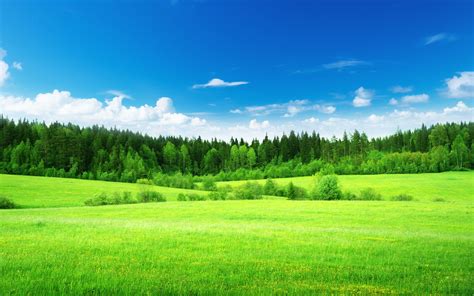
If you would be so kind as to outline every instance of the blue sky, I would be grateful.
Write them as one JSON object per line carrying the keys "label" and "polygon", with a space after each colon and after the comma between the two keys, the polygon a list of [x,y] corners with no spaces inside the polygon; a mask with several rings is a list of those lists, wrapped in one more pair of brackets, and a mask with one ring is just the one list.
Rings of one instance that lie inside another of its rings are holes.
{"label": "blue sky", "polygon": [[[0,88],[0,105],[2,114],[15,118],[23,117],[48,121],[71,121],[84,125],[98,123],[153,133],[213,136],[224,138],[228,136],[259,137],[267,133],[276,135],[289,130],[316,130],[326,135],[339,134],[344,130],[365,129],[374,136],[391,132],[397,128],[409,128],[446,120],[473,120],[472,100],[474,89],[474,1],[190,1],[40,1],[7,1],[0,2],[0,46],[3,50],[1,61],[7,65]],[[110,106],[115,98],[116,109]]]}

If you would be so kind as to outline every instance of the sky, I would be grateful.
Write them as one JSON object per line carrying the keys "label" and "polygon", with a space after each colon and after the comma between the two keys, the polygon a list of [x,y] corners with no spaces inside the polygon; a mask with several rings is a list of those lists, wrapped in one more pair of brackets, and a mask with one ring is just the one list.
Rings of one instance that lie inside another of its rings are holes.
{"label": "sky", "polygon": [[474,0],[362,1],[337,0],[313,1],[164,0],[150,1],[0,0],[0,113],[7,118],[46,121],[72,122],[82,126],[101,125],[133,130],[154,136],[163,135],[227,139],[234,137],[248,139],[279,136],[290,131],[316,131],[328,137],[359,129],[372,137],[390,134],[399,129],[405,130],[447,121],[473,121],[474,114]]}

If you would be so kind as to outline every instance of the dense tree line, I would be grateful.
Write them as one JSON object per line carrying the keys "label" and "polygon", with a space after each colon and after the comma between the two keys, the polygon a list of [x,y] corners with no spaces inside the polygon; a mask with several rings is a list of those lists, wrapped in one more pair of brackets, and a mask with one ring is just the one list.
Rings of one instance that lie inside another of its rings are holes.
{"label": "dense tree line", "polygon": [[133,132],[95,126],[82,128],[72,124],[30,122],[25,120],[14,121],[0,116],[0,172],[7,173],[81,178],[133,182],[140,178],[151,178],[158,173],[165,174],[201,175],[218,174],[224,179],[246,178],[253,174],[257,177],[277,177],[312,174],[326,164],[332,164],[336,173],[343,174],[407,173],[432,172],[470,168],[474,165],[473,152],[474,122],[438,124],[430,127],[422,125],[419,129],[397,132],[389,136],[369,139],[366,134],[356,130],[349,134],[345,132],[342,138],[325,138],[316,133],[294,132],[271,139],[266,136],[262,141],[256,140],[247,142],[242,139],[232,139],[228,142],[215,139],[187,138],[168,136],[153,137]]}

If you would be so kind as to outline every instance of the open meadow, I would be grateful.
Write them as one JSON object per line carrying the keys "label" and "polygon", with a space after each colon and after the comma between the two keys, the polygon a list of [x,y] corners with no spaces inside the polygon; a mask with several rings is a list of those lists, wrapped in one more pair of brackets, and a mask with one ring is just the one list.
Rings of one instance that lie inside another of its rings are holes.
{"label": "open meadow", "polygon": [[[383,180],[385,184],[408,186],[413,178],[421,185],[420,179],[431,177],[425,183],[436,184],[443,178],[439,193],[412,194],[419,200],[406,202],[386,201],[301,201],[277,200],[175,202],[175,194],[183,189],[155,187],[167,197],[168,202],[94,207],[83,206],[83,200],[98,192],[119,190],[136,191],[141,186],[133,184],[39,177],[0,175],[0,194],[11,198],[20,205],[34,207],[0,211],[0,291],[4,294],[179,294],[183,295],[196,294],[292,294],[299,295],[319,293],[404,294],[472,294],[474,273],[473,250],[474,207],[472,191],[472,173],[445,173],[425,175],[406,175],[403,183],[400,175],[365,176],[372,187],[381,188],[374,180]],[[447,192],[441,188],[460,188],[456,194],[443,195],[447,202],[432,202],[431,198]],[[355,176],[339,176],[345,189]],[[294,178],[296,183],[306,178]]]}

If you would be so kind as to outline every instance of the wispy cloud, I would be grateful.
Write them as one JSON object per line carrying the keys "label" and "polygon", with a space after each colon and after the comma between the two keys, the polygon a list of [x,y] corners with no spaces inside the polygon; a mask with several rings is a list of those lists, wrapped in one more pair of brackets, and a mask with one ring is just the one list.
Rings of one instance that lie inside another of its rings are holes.
{"label": "wispy cloud", "polygon": [[192,89],[207,88],[227,87],[232,87],[236,86],[245,85],[249,83],[250,82],[245,81],[225,82],[224,80],[217,78],[212,78],[208,83],[202,84],[197,84],[193,85]]}
{"label": "wispy cloud", "polygon": [[273,114],[282,114],[282,116],[288,118],[293,117],[302,112],[309,111],[317,111],[321,113],[330,114],[334,113],[336,111],[336,107],[332,105],[328,104],[313,104],[308,100],[291,100],[285,103],[283,103],[251,106],[247,106],[243,108],[234,109],[230,110],[231,113],[236,114],[241,114],[245,113],[249,114],[253,116],[261,116]]}
{"label": "wispy cloud", "polygon": [[443,41],[448,42],[456,40],[456,38],[454,35],[445,33],[439,33],[434,35],[426,37],[424,40],[424,45],[426,46],[434,43],[441,42]]}
{"label": "wispy cloud", "polygon": [[429,95],[423,93],[423,94],[403,96],[401,101],[406,104],[419,103],[424,103],[428,102],[429,98]]}
{"label": "wispy cloud", "polygon": [[23,70],[22,63],[15,61],[14,61],[12,65],[15,69],[20,71]]}
{"label": "wispy cloud", "polygon": [[413,87],[412,86],[408,86],[404,87],[404,86],[397,85],[392,87],[391,90],[394,93],[408,93],[413,91]]}
{"label": "wispy cloud", "polygon": [[322,65],[322,68],[332,70],[330,69],[338,70],[342,70],[346,68],[364,65],[368,65],[369,63],[365,61],[353,59],[348,59],[350,60],[341,60],[334,62]]}

